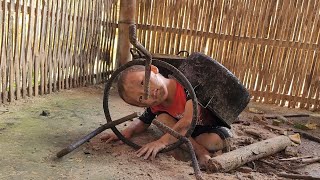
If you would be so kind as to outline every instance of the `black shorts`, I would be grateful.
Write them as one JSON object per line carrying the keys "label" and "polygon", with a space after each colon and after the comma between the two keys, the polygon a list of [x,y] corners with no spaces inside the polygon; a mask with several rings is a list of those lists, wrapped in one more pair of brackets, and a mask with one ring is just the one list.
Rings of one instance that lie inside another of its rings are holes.
{"label": "black shorts", "polygon": [[192,134],[191,133],[191,137],[195,138],[196,137],[200,135],[200,134],[207,133],[214,133],[219,135],[221,139],[225,139],[229,137],[231,137],[231,133],[229,129],[225,127],[219,126],[220,127],[204,126],[200,125],[196,125],[196,126]]}

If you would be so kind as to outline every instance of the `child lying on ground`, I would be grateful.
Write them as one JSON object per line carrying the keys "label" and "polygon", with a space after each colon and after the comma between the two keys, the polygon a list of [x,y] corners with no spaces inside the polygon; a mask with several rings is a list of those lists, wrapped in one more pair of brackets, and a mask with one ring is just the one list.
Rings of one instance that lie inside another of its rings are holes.
{"label": "child lying on ground", "polygon": [[[183,86],[174,79],[170,79],[166,78],[160,74],[157,67],[153,66],[151,68],[150,87],[150,96],[146,101],[144,98],[144,88],[145,66],[135,65],[125,70],[120,74],[118,82],[118,91],[121,98],[129,104],[141,107],[147,107],[145,111],[140,117],[136,119],[125,129],[121,132],[126,138],[130,138],[133,134],[137,134],[142,132],[148,128],[154,118],[165,124],[181,134],[184,135],[188,130],[192,121],[193,108],[192,101],[189,97]],[[208,110],[198,105],[199,111],[199,116],[197,120],[195,129],[190,138],[199,162],[200,166],[205,166],[210,157],[210,152],[214,152],[226,148],[225,139],[231,136],[229,129],[221,126],[217,117]],[[145,145],[138,150],[136,154],[140,157],[144,155],[144,159],[155,158],[157,153],[168,145],[178,141],[174,137],[167,133],[159,139]],[[118,140],[117,136],[111,132],[102,136],[100,139],[108,143],[112,141]]]}

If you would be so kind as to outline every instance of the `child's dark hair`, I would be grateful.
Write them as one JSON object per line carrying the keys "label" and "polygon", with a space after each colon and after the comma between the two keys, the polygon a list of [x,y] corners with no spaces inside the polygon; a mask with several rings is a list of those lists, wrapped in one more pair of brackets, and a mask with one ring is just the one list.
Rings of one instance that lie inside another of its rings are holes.
{"label": "child's dark hair", "polygon": [[124,91],[125,91],[124,87],[125,81],[129,73],[134,72],[138,72],[145,71],[145,66],[141,65],[134,65],[130,67],[121,72],[118,77],[117,87],[119,95],[123,100],[125,100],[124,97]]}

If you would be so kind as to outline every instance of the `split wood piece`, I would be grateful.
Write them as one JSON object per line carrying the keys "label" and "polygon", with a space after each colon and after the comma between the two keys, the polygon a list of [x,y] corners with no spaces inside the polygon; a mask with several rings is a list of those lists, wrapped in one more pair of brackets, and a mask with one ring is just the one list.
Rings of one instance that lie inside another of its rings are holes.
{"label": "split wood piece", "polygon": [[299,117],[308,117],[311,115],[307,114],[288,114],[286,115],[265,115],[264,117],[268,119],[277,119],[277,118],[282,116],[282,117],[286,118]]}
{"label": "split wood piece", "polygon": [[314,158],[309,158],[301,159],[301,162],[309,164],[317,162],[320,162],[320,157],[312,157]]}
{"label": "split wood piece", "polygon": [[320,177],[315,177],[307,175],[292,174],[282,173],[278,173],[277,176],[282,177],[293,179],[303,179],[312,180],[310,179],[315,180],[320,180]]}
{"label": "split wood piece", "polygon": [[305,132],[296,130],[293,131],[296,133],[302,134],[301,135],[301,136],[312,141],[320,143],[320,138],[310,134],[310,133]]}
{"label": "split wood piece", "polygon": [[265,128],[268,129],[279,131],[280,134],[285,135],[287,130],[288,129],[284,129],[276,126],[270,125],[265,125]]}
{"label": "split wood piece", "polygon": [[279,159],[281,161],[295,161],[307,158],[311,158],[313,157],[309,155],[307,156],[293,157],[291,158]]}
{"label": "split wood piece", "polygon": [[245,133],[252,135],[259,138],[262,138],[261,132],[259,132],[253,129],[245,129],[245,131],[244,129]]}
{"label": "split wood piece", "polygon": [[263,115],[261,118],[255,115],[256,116],[253,116],[252,120],[257,123],[261,125],[267,125],[268,124],[266,120],[266,117],[265,119]]}
{"label": "split wood piece", "polygon": [[281,164],[275,164],[272,162],[264,160],[258,160],[261,162],[273,168],[278,170],[280,169],[285,171],[288,172],[295,174],[299,174],[300,173],[296,171],[288,168],[284,166]]}
{"label": "split wood piece", "polygon": [[288,136],[279,136],[272,138],[252,144],[245,147],[241,148],[235,150],[221,155],[216,157],[211,158],[208,162],[208,170],[214,172],[227,172],[247,163],[256,160],[276,153],[283,150],[288,146],[289,146],[293,143],[292,142]]}
{"label": "split wood piece", "polygon": [[[294,124],[285,117],[292,117],[292,115],[288,115],[284,116],[280,115],[275,115],[273,116],[267,116],[264,118],[269,119],[273,119],[273,125],[275,125],[279,126],[281,122],[282,123],[285,123],[293,125],[291,124]],[[296,115],[293,116],[296,117]]]}

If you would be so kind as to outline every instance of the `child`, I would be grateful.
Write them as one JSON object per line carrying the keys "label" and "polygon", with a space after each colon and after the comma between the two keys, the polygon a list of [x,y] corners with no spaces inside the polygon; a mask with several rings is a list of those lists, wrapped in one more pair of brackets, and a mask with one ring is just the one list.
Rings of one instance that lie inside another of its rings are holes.
{"label": "child", "polygon": [[[157,67],[151,65],[150,88],[150,96],[148,99],[144,99],[144,87],[145,67],[140,65],[136,65],[128,68],[120,74],[118,82],[118,91],[121,98],[126,102],[132,105],[142,107],[147,107],[144,113],[139,118],[135,119],[127,128],[122,131],[123,137],[130,138],[134,134],[141,133],[149,127],[153,119],[155,118],[173,129],[183,135],[187,132],[190,127],[192,120],[193,109],[192,102],[182,85],[178,83],[175,79],[168,79],[161,75]],[[231,136],[229,130],[223,126],[221,128],[217,117],[213,115],[210,111],[198,105],[199,111],[199,116],[197,120],[195,129],[190,138],[199,162],[200,166],[205,166],[210,157],[210,152],[219,151],[226,147],[225,139]],[[137,152],[138,157],[144,156],[144,159],[148,159],[150,156],[153,160],[158,152],[168,145],[173,143],[178,140],[166,132],[160,139],[159,139],[143,146]],[[112,133],[108,133],[101,137],[101,140],[105,141],[108,143],[118,139],[116,135]]]}

